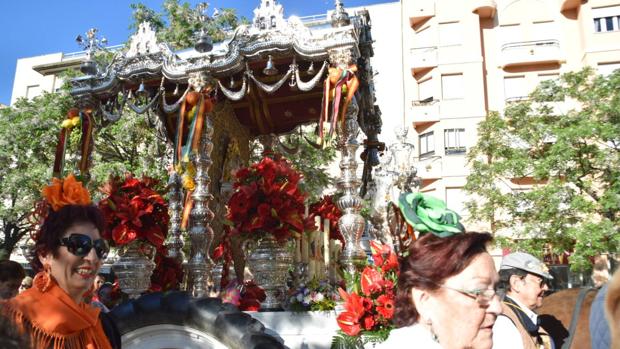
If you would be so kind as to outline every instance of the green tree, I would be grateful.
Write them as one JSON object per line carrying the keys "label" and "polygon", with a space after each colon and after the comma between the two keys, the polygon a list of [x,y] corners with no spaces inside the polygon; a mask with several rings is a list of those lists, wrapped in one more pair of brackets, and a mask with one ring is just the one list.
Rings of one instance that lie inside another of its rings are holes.
{"label": "green tree", "polygon": [[[570,262],[576,270],[590,267],[589,258],[600,253],[617,251],[620,246],[620,101],[620,70],[606,77],[595,74],[591,68],[580,71],[564,74],[558,80],[543,82],[526,100],[508,105],[503,118],[497,113],[491,113],[479,126],[479,140],[468,155],[472,170],[464,189],[482,199],[467,203],[473,218],[489,222],[493,232],[509,231],[512,239],[500,238],[502,244],[528,250],[539,255],[543,255],[543,245],[551,246],[554,252],[572,251]],[[512,191],[507,183],[529,177],[534,184],[526,190]],[[574,105],[574,109],[562,110],[567,105]]]}
{"label": "green tree", "polygon": [[[157,31],[158,39],[162,42],[168,43],[174,49],[181,49],[192,47],[196,40],[196,33],[202,28],[202,24],[196,19],[197,11],[187,2],[180,3],[179,0],[165,0],[162,7],[163,12],[157,12],[140,3],[132,4],[130,6],[133,10],[133,21],[129,28],[132,29],[137,29],[140,23],[144,21],[150,22],[153,29]],[[238,18],[236,14],[236,10],[231,8],[217,9],[218,14],[210,18],[204,27],[212,38],[214,42],[220,42],[224,40],[228,32],[235,28],[240,24],[246,24],[250,22],[244,17]]]}
{"label": "green tree", "polygon": [[60,128],[60,120],[59,115],[65,115],[72,104],[71,98],[67,94],[55,93],[46,93],[31,100],[21,99],[16,102],[14,106],[0,109],[0,163],[3,169],[0,174],[0,259],[9,257],[16,245],[30,230],[29,218],[35,202],[40,198],[40,188],[50,179],[55,148]]}

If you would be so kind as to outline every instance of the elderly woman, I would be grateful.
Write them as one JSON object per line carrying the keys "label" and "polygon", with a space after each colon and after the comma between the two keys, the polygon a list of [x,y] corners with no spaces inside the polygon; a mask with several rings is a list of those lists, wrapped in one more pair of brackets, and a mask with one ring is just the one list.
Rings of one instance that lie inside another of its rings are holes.
{"label": "elderly woman", "polygon": [[480,349],[492,347],[492,327],[501,310],[500,302],[495,290],[498,277],[492,258],[485,248],[493,239],[488,233],[464,233],[464,228],[458,222],[459,217],[455,212],[448,210],[442,201],[420,194],[408,194],[409,198],[401,198],[401,211],[409,223],[422,235],[410,248],[408,256],[401,260],[394,319],[397,328],[391,332],[388,340],[381,344],[380,348],[403,348],[409,346],[430,349],[458,349],[467,348]]}
{"label": "elderly woman", "polygon": [[[120,347],[118,332],[111,321],[106,316],[100,316],[100,310],[84,303],[85,295],[91,288],[94,280],[109,249],[106,241],[101,238],[101,232],[104,227],[104,219],[98,208],[92,204],[87,190],[71,175],[63,180],[54,179],[53,184],[42,191],[48,208],[41,211],[44,219],[35,237],[35,259],[32,263],[36,270],[40,270],[34,279],[33,286],[6,303],[8,313],[22,331],[29,333],[35,348],[70,348],[107,349]],[[112,338],[113,346],[108,338]]]}

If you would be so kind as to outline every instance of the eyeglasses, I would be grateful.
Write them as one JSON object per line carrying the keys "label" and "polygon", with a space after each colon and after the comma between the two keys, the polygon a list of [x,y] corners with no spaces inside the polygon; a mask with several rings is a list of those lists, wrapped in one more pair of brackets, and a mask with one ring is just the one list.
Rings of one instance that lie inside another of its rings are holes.
{"label": "eyeglasses", "polygon": [[535,277],[528,279],[526,275],[522,280],[524,280],[524,282],[528,282],[526,281],[528,280],[536,284],[541,288],[543,288],[546,284],[547,286],[547,279]]}
{"label": "eyeglasses", "polygon": [[478,304],[482,306],[488,306],[496,295],[499,297],[498,292],[494,289],[468,290],[459,289],[450,287],[445,285],[438,285],[439,287],[452,290],[460,293],[471,298],[475,299]]}
{"label": "eyeglasses", "polygon": [[82,234],[71,234],[69,237],[60,239],[60,245],[66,247],[69,252],[75,255],[80,257],[84,257],[88,255],[93,247],[97,255],[100,260],[105,259],[109,251],[109,247],[107,242],[103,239],[99,239],[94,241],[89,236]]}

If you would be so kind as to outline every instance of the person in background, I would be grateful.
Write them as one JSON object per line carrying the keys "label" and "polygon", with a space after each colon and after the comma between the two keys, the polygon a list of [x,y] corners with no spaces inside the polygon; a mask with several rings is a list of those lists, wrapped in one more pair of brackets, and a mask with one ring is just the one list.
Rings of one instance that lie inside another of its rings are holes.
{"label": "person in background", "polygon": [[25,334],[21,333],[12,321],[5,314],[4,305],[0,303],[0,348],[5,349],[24,349],[31,348],[31,343],[29,337]]}
{"label": "person in background", "polygon": [[26,275],[23,267],[17,262],[10,260],[2,260],[0,263],[0,299],[9,299],[17,295],[21,284]]}
{"label": "person in background", "polygon": [[112,300],[113,284],[106,282],[99,287],[96,291],[91,302],[91,305],[100,308],[103,312],[108,313],[112,305]]}
{"label": "person in background", "polygon": [[604,307],[604,301],[608,291],[608,284],[605,284],[598,292],[592,303],[590,310],[589,321],[590,338],[592,349],[610,349],[610,330],[609,321],[606,319]]}
{"label": "person in background", "polygon": [[94,282],[94,286],[95,294],[99,289],[105,282],[105,278],[104,275],[100,274],[98,274],[95,278]]}
{"label": "person in background", "polygon": [[20,293],[32,287],[33,278],[29,276],[26,276],[22,281],[19,291]]}
{"label": "person in background", "polygon": [[609,325],[611,341],[611,344],[609,348],[614,349],[620,348],[620,268],[614,274],[614,275],[609,283],[607,294],[605,298],[605,310]]}
{"label": "person in background", "polygon": [[33,281],[33,287],[21,293],[7,302],[5,306],[7,315],[12,318],[22,332],[29,334],[33,345],[36,349],[59,348],[88,349],[105,349],[120,348],[120,335],[112,320],[99,310],[83,302],[84,295],[93,285],[94,280],[109,250],[107,243],[101,236],[105,222],[102,214],[98,207],[92,204],[87,190],[70,174],[66,179],[61,180],[54,178],[53,184],[42,189],[45,200],[38,207],[37,211],[42,220],[41,224],[33,238],[35,242],[35,252],[32,264],[37,273]]}
{"label": "person in background", "polygon": [[466,233],[456,213],[447,209],[442,201],[422,194],[403,194],[408,196],[401,196],[400,205],[401,211],[407,222],[423,235],[411,245],[408,256],[400,260],[400,273],[396,292],[394,322],[397,328],[391,331],[388,339],[375,348],[401,348],[412,347],[430,349],[490,349],[492,345],[492,327],[501,310],[500,301],[495,289],[498,278],[492,257],[487,251],[487,245],[492,242],[492,236],[487,233]]}
{"label": "person in background", "polygon": [[539,326],[538,317],[534,310],[542,306],[544,293],[548,290],[548,281],[554,278],[548,273],[547,267],[540,260],[529,254],[521,252],[517,252],[506,255],[502,260],[499,273],[500,277],[500,288],[505,290],[506,296],[502,303],[502,313],[498,318],[493,328],[493,336],[494,348],[503,349],[527,349],[531,348],[542,349],[549,349],[554,347],[552,339],[544,329]]}

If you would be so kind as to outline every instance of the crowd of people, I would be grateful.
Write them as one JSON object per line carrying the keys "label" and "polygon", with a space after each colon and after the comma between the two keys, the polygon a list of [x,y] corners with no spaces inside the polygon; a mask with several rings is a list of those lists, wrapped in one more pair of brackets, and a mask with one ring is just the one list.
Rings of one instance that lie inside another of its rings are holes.
{"label": "crowd of people", "polygon": [[[402,211],[407,219],[418,223],[427,220],[429,229],[412,244],[406,256],[401,259],[394,318],[396,329],[392,330],[388,339],[375,347],[391,348],[462,349],[560,348],[540,325],[535,310],[540,307],[552,276],[542,262],[530,254],[517,252],[504,256],[498,272],[492,257],[487,250],[493,239],[489,233],[466,232],[455,213],[445,208],[424,207],[424,196],[415,203],[428,211],[422,216],[416,206]],[[54,179],[54,183],[43,190],[47,209],[35,236],[33,267],[37,273],[34,278],[27,277],[23,267],[15,261],[0,261],[0,298],[1,348],[65,348],[112,349],[121,347],[119,331],[108,314],[113,288],[98,272],[109,250],[107,243],[101,236],[104,226],[104,219],[99,209],[92,204],[87,190],[70,175],[64,180]],[[620,274],[616,273],[612,282],[601,289],[593,305],[591,325],[593,348],[620,348]]]}

